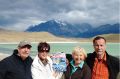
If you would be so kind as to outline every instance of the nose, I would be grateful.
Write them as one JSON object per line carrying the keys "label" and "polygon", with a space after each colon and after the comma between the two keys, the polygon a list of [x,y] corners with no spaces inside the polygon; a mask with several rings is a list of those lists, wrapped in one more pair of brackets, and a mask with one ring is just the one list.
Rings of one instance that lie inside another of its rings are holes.
{"label": "nose", "polygon": [[101,47],[103,46],[99,45],[99,49],[103,48]]}
{"label": "nose", "polygon": [[44,51],[42,52],[46,54],[48,52]]}

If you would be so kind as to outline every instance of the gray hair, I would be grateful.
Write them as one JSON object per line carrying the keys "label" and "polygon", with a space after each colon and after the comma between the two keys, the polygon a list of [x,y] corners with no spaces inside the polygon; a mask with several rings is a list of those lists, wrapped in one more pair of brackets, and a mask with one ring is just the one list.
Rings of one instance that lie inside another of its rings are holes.
{"label": "gray hair", "polygon": [[72,54],[77,53],[83,53],[86,59],[87,55],[84,48],[82,48],[78,46],[77,46],[73,49]]}

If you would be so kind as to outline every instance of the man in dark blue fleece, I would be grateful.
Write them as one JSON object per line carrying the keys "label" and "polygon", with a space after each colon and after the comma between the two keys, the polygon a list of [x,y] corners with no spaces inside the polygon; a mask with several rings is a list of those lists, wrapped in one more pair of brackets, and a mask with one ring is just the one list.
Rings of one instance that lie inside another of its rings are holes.
{"label": "man in dark blue fleece", "polygon": [[31,68],[32,58],[29,56],[30,52],[32,46],[31,45],[28,41],[21,41],[18,46],[18,49],[15,49],[12,55],[0,61],[0,79],[32,79],[31,72]]}

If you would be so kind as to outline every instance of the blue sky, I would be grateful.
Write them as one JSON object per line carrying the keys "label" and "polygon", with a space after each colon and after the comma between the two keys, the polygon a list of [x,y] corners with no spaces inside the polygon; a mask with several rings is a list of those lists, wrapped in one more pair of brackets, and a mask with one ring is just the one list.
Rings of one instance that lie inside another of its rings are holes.
{"label": "blue sky", "polygon": [[120,0],[0,0],[0,28],[12,29],[13,30],[22,31],[29,27],[29,26],[41,23],[42,22],[47,21],[53,19],[55,19],[65,21],[72,23],[89,23],[95,27],[100,25],[110,23],[108,24],[113,24],[119,22],[120,22],[119,18],[120,16]]}

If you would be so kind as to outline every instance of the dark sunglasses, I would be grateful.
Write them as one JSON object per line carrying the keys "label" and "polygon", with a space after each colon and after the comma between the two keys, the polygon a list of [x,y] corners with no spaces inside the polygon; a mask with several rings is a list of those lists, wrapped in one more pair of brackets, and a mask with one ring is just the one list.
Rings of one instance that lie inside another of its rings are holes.
{"label": "dark sunglasses", "polygon": [[48,48],[44,48],[39,51],[41,52],[49,52],[49,49]]}
{"label": "dark sunglasses", "polygon": [[44,50],[39,51],[42,52],[48,52],[50,51]]}

